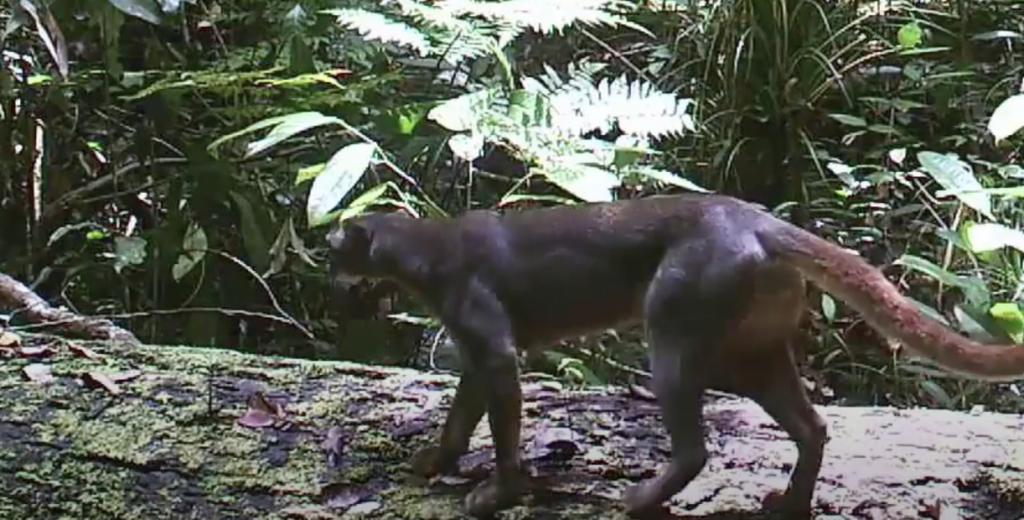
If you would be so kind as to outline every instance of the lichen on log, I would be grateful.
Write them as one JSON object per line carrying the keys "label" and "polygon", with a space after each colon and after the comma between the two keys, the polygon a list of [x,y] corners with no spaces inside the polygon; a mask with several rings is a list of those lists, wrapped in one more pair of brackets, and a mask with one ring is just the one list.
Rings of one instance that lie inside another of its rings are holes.
{"label": "lichen on log", "polygon": [[[246,355],[222,350],[96,342],[82,343],[99,355],[85,356],[62,341],[32,336],[25,341],[53,343],[45,360],[16,355],[0,360],[0,396],[0,518],[119,518],[318,519],[322,518],[461,519],[461,499],[491,459],[486,421],[477,430],[471,451],[460,464],[471,478],[444,478],[429,482],[408,474],[406,458],[434,438],[454,389],[455,378],[399,369]],[[820,518],[1019,518],[1024,460],[1024,421],[1015,416],[881,408],[819,407],[830,426],[830,440],[816,494]],[[623,518],[618,500],[624,486],[652,475],[668,456],[667,440],[655,405],[613,388],[570,390],[551,382],[527,381],[523,455],[544,485],[504,518],[580,519]],[[691,517],[756,518],[759,500],[770,489],[784,485],[797,453],[788,438],[758,407],[743,399],[714,399],[705,406],[712,458],[701,476],[671,502],[674,513]],[[254,428],[239,424],[256,392],[284,410],[271,427]],[[54,378],[44,382],[26,380],[25,365],[47,363]],[[110,387],[95,383],[103,374],[134,374]]]}

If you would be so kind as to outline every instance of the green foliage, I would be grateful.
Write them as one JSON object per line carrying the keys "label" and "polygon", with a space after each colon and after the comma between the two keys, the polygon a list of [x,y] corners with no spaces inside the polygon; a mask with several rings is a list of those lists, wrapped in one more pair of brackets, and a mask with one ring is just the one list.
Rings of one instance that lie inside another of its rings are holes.
{"label": "green foliage", "polygon": [[323,10],[325,14],[335,16],[338,24],[358,32],[365,40],[375,40],[407,47],[422,57],[431,56],[440,57],[450,65],[457,65],[468,59],[482,57],[499,52],[529,29],[545,34],[560,32],[574,25],[593,26],[627,27],[646,32],[643,28],[616,14],[615,11],[629,9],[633,3],[621,0],[563,0],[539,2],[534,0],[510,0],[499,2],[468,0],[437,2],[424,2],[416,0],[395,0],[376,7],[382,11],[348,8]]}
{"label": "green foliage", "polygon": [[[665,188],[725,191],[787,211],[801,206],[814,230],[884,266],[926,313],[973,337],[1022,342],[1023,243],[1019,153],[1024,115],[1015,47],[1024,7],[1014,2],[834,2],[819,0],[738,0],[730,2],[631,2],[615,0],[407,0],[334,2],[113,0],[53,2],[25,0],[11,4],[0,79],[0,237],[3,269],[29,281],[40,293],[81,311],[122,317],[143,339],[212,343],[269,353],[399,362],[414,357],[423,328],[437,329],[408,301],[370,292],[329,298],[323,260],[323,224],[384,204],[418,215],[446,215],[477,207],[512,207],[639,196]],[[823,296],[808,373],[847,401],[923,404],[951,407],[1020,405],[1012,389],[951,380],[922,363],[894,363],[839,302]],[[627,331],[584,341],[592,356],[555,351],[544,368],[576,384],[610,379],[615,372],[598,360],[641,358],[642,333]]]}

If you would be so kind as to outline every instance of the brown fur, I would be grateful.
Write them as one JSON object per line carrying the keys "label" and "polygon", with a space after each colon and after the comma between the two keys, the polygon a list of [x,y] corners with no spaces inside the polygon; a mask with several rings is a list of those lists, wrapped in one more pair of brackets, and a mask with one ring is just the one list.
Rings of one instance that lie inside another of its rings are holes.
{"label": "brown fur", "polygon": [[523,489],[519,461],[522,398],[516,356],[517,349],[539,351],[553,343],[596,331],[642,322],[646,328],[652,359],[652,383],[672,445],[672,458],[660,474],[627,490],[624,499],[627,513],[638,518],[654,511],[698,475],[707,460],[699,396],[710,387],[754,398],[788,433],[798,447],[798,458],[786,490],[769,494],[764,506],[796,517],[809,515],[827,436],[825,423],[814,410],[798,375],[792,345],[805,311],[805,278],[854,307],[878,331],[901,340],[908,349],[937,361],[951,371],[974,378],[1003,380],[1024,374],[1024,348],[984,346],[956,334],[919,313],[880,272],[855,255],[741,201],[724,196],[682,195],[512,212],[504,215],[478,210],[453,219],[415,219],[395,214],[371,214],[347,221],[330,232],[332,274],[394,280],[419,298],[430,312],[441,319],[458,344],[465,368],[438,443],[415,454],[411,466],[425,476],[452,471],[468,446],[470,435],[486,411],[494,441],[497,471],[466,497],[467,511],[483,517],[516,503]]}

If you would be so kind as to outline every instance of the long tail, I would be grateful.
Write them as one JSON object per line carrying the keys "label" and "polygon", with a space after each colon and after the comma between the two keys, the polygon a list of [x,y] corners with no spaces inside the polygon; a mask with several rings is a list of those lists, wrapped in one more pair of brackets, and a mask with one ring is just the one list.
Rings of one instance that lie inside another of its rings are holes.
{"label": "long tail", "polygon": [[970,379],[993,381],[1009,381],[1024,378],[1024,346],[983,344],[964,337],[923,314],[878,270],[856,255],[808,232],[778,220],[779,225],[757,232],[758,238],[769,254],[784,261],[801,272],[803,276],[823,290],[842,300],[861,313],[869,324],[879,332],[900,341],[904,347],[916,354],[929,358],[949,371]]}

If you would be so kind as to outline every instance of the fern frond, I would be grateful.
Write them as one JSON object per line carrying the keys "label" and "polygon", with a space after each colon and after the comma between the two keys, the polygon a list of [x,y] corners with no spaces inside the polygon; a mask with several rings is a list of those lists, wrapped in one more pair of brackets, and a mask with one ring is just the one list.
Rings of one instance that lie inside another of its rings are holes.
{"label": "fern frond", "polygon": [[441,0],[429,3],[422,0],[392,0],[378,5],[387,12],[380,12],[351,8],[328,9],[322,12],[335,16],[340,25],[358,32],[366,39],[401,45],[415,50],[422,57],[434,55],[453,65],[503,49],[529,28],[545,34],[563,31],[573,24],[617,26],[626,26],[650,34],[644,29],[614,12],[636,8],[629,0],[506,0],[497,2],[476,0]]}
{"label": "fern frond", "polygon": [[528,90],[546,95],[551,106],[551,116],[554,127],[570,135],[580,135],[593,131],[608,132],[617,124],[619,129],[626,134],[655,137],[683,134],[684,130],[694,130],[692,117],[687,113],[691,100],[678,98],[671,94],[660,92],[654,85],[642,80],[631,81],[623,75],[610,81],[606,78],[594,84],[588,71],[572,74],[568,80],[561,80],[555,72],[548,70],[544,77],[524,79],[524,87]]}
{"label": "fern frond", "polygon": [[402,22],[394,20],[380,13],[358,9],[340,8],[321,11],[325,14],[333,15],[341,26],[357,31],[364,39],[381,41],[410,47],[418,52],[420,56],[427,56],[431,48],[426,36],[416,28]]}
{"label": "fern frond", "polygon": [[606,25],[613,26],[634,26],[624,18],[613,13],[613,11],[634,8],[633,3],[622,0],[508,0],[496,2],[473,0],[442,0],[436,3],[439,9],[461,15],[477,16],[491,21],[511,24],[517,27],[527,27],[545,34],[559,32],[576,23],[588,26]]}

